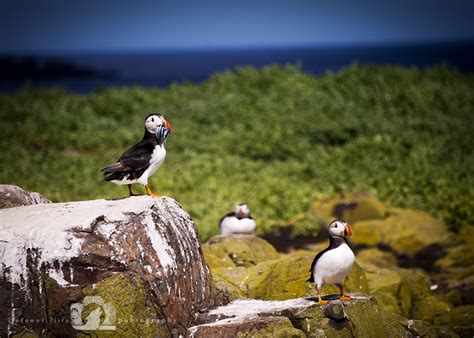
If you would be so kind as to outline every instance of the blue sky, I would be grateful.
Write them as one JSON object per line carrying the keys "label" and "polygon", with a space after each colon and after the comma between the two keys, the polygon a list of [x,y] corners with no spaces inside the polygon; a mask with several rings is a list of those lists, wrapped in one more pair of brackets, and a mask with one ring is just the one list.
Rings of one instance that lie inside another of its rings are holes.
{"label": "blue sky", "polygon": [[325,0],[303,1],[293,0],[279,1],[238,1],[232,0],[210,1],[92,0],[0,0],[0,53],[40,53],[53,52],[153,50],[183,48],[222,48],[233,47],[288,46],[356,44],[383,44],[428,41],[474,40],[474,0],[468,0],[409,0],[392,1],[374,0]]}

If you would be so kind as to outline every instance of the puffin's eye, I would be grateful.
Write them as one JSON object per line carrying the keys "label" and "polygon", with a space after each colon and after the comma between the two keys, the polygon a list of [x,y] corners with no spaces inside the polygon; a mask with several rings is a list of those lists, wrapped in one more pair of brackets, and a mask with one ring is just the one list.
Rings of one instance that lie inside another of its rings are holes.
{"label": "puffin's eye", "polygon": [[154,118],[152,116],[151,122],[154,122]]}

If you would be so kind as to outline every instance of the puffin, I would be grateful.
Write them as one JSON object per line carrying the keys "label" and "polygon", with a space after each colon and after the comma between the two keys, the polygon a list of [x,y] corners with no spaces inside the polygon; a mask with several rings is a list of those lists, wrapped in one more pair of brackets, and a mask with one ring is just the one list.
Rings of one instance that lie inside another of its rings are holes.
{"label": "puffin", "polygon": [[145,128],[144,135],[142,140],[125,151],[121,156],[116,163],[107,166],[101,169],[105,176],[105,180],[120,185],[128,185],[129,196],[138,196],[132,192],[132,184],[137,183],[144,185],[149,196],[156,197],[161,196],[152,192],[148,182],[149,177],[155,173],[165,160],[166,155],[166,151],[165,147],[167,138],[172,131],[171,123],[164,118],[162,114],[150,114],[145,118],[144,127]]}
{"label": "puffin", "polygon": [[344,296],[344,290],[343,286],[345,278],[349,273],[355,261],[355,257],[353,252],[347,242],[347,237],[351,236],[353,232],[350,226],[343,220],[334,220],[328,225],[329,241],[329,246],[316,255],[311,265],[310,271],[311,275],[307,282],[314,282],[317,292],[319,304],[325,304],[328,302],[321,299],[321,291],[323,285],[337,285],[340,290],[340,296],[339,300],[344,301],[352,298]]}
{"label": "puffin", "polygon": [[255,220],[251,217],[250,212],[248,205],[244,203],[241,203],[236,205],[234,210],[223,217],[222,218],[219,223],[222,236],[228,236],[234,234],[251,234],[255,230],[256,224]]}

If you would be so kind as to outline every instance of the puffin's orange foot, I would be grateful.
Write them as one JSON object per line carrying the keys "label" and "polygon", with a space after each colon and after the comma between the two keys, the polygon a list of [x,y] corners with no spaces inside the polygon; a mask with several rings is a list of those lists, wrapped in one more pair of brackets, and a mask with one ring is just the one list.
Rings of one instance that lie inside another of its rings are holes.
{"label": "puffin's orange foot", "polygon": [[350,297],[346,296],[342,296],[338,299],[341,301],[347,301],[354,300]]}
{"label": "puffin's orange foot", "polygon": [[323,305],[328,304],[329,301],[320,299],[318,300],[318,304]]}
{"label": "puffin's orange foot", "polygon": [[149,185],[147,185],[145,186],[147,194],[152,197],[160,197],[160,195],[158,194],[153,193],[150,188]]}

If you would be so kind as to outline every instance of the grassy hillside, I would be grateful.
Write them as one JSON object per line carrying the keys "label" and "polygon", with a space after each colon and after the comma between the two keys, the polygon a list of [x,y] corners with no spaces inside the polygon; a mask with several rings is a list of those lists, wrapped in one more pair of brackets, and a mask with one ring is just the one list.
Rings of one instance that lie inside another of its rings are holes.
{"label": "grassy hillside", "polygon": [[425,70],[390,67],[362,67],[355,65],[339,73],[316,77],[302,73],[297,67],[242,68],[216,75],[203,84],[177,84],[164,90],[133,87],[101,90],[87,96],[68,94],[59,89],[37,90],[26,88],[17,94],[0,96],[0,182],[20,185],[25,189],[39,191],[55,201],[63,201],[126,196],[127,188],[103,182],[99,169],[117,159],[125,148],[142,138],[144,117],[150,112],[165,111],[175,130],[168,140],[168,156],[164,165],[150,180],[156,192],[176,198],[198,223],[203,240],[218,231],[217,220],[240,200],[248,202],[261,228],[293,218],[308,209],[311,204],[338,191],[371,190],[384,202],[393,206],[422,208],[446,220],[453,228],[474,223],[474,76],[462,74],[443,66]]}

